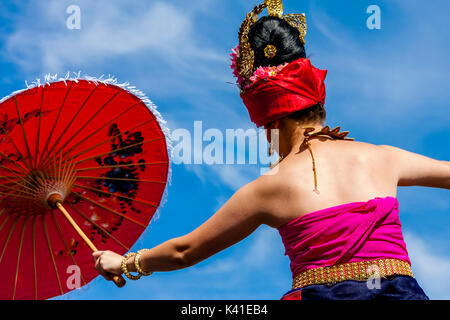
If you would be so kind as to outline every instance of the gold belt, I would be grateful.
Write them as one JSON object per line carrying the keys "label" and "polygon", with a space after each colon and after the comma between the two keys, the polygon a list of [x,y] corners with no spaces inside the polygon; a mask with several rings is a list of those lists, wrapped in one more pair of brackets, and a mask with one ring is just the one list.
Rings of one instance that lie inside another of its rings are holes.
{"label": "gold belt", "polygon": [[295,276],[293,282],[292,289],[296,289],[311,285],[335,283],[350,280],[364,281],[372,278],[383,277],[396,274],[414,277],[410,264],[404,261],[396,259],[381,259],[379,260],[365,261],[341,264],[327,267],[321,267],[310,269]]}

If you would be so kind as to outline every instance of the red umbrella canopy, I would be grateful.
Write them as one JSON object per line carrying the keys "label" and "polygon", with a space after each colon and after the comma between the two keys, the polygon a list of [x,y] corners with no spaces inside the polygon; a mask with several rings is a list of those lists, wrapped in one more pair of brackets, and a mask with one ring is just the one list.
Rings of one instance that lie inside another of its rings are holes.
{"label": "red umbrella canopy", "polygon": [[57,198],[92,244],[100,250],[110,250],[123,254],[129,250],[147,227],[158,208],[166,189],[169,171],[168,147],[161,120],[150,101],[132,88],[110,83],[74,79],[56,82],[32,88],[16,94],[0,103],[0,299],[46,299],[63,294],[88,283],[98,275],[93,266],[92,250],[68,220],[50,199]]}

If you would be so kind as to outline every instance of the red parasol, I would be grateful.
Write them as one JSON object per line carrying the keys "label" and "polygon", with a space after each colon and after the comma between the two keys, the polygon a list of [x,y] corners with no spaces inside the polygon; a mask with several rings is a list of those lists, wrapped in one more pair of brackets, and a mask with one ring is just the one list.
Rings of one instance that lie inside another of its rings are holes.
{"label": "red parasol", "polygon": [[[98,275],[93,266],[92,250],[110,250],[123,254],[128,251],[147,227],[158,208],[166,189],[169,171],[168,147],[160,116],[153,105],[142,93],[127,85],[118,85],[115,80],[98,81],[74,79],[38,85],[4,99],[0,106],[0,299],[45,299],[63,294],[88,283]],[[117,276],[115,281],[118,286],[125,284],[123,278]]]}

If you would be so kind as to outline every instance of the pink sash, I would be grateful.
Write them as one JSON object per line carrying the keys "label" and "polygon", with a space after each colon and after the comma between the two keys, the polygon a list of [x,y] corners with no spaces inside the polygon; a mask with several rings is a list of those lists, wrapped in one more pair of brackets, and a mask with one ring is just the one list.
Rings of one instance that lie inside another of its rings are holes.
{"label": "pink sash", "polygon": [[304,215],[286,224],[278,229],[286,250],[285,254],[289,256],[291,263],[291,270],[294,277],[300,273],[312,268],[330,266],[343,263],[392,258],[410,262],[401,229],[401,225],[398,213],[398,202],[395,197],[374,198],[366,202],[358,202],[346,204],[317,211]]}

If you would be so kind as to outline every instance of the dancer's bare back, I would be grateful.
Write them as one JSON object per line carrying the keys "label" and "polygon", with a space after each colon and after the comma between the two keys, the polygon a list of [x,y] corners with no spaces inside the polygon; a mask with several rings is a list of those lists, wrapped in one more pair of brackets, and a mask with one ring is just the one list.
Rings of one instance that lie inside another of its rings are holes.
{"label": "dancer's bare back", "polygon": [[342,141],[329,141],[312,141],[312,147],[316,162],[319,194],[313,192],[314,186],[314,179],[311,156],[307,150],[300,153],[292,154],[281,162],[278,167],[272,170],[271,174],[260,178],[253,183],[268,191],[263,198],[265,208],[270,219],[269,224],[274,227],[278,227],[289,221],[307,213],[334,206],[354,202],[367,201],[376,197],[397,197],[397,186],[424,186],[442,188],[450,188],[450,163],[432,159],[389,146],[378,146],[362,142]]}

